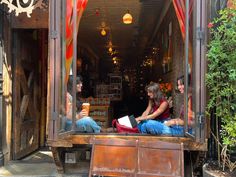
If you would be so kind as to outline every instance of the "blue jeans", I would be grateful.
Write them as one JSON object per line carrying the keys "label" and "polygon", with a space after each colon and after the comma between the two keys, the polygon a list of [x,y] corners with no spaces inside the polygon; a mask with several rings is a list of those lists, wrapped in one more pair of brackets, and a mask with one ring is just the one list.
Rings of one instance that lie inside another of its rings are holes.
{"label": "blue jeans", "polygon": [[162,134],[166,135],[179,136],[184,135],[184,130],[183,126],[177,126],[177,125],[169,127],[170,126],[167,126],[162,122],[154,120],[145,120],[138,124],[138,128],[141,133],[146,133],[156,135],[162,135]]}
{"label": "blue jeans", "polygon": [[[95,133],[99,133],[101,129],[101,127],[97,125],[97,123],[90,117],[84,117],[78,120],[76,120],[76,130],[81,131],[79,132]],[[67,119],[66,123],[65,128],[66,131],[71,130],[72,124],[72,120],[68,119]]]}

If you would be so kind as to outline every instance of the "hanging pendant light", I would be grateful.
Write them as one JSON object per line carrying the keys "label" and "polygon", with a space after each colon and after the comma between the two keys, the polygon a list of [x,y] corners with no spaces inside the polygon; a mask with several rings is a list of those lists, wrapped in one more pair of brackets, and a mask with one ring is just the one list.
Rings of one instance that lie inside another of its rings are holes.
{"label": "hanging pendant light", "polygon": [[104,28],[101,30],[101,35],[104,36],[106,35],[106,32]]}
{"label": "hanging pendant light", "polygon": [[129,10],[127,10],[127,12],[123,17],[123,23],[126,24],[131,24],[132,22],[132,18],[133,20],[131,13],[130,15]]}
{"label": "hanging pendant light", "polygon": [[109,47],[108,51],[111,53],[113,49],[111,48],[113,47]]}

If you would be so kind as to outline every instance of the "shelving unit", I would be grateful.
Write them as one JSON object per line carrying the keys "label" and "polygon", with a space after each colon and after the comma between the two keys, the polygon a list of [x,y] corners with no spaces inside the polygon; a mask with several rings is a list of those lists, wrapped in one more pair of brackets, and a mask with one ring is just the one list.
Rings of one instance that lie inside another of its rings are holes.
{"label": "shelving unit", "polygon": [[118,75],[110,75],[110,93],[114,94],[113,95],[113,96],[112,100],[119,101],[122,99],[122,77]]}
{"label": "shelving unit", "polygon": [[89,116],[90,116],[99,124],[103,127],[106,128],[109,126],[109,122],[111,117],[112,109],[110,105],[110,98],[96,98],[91,97],[87,98],[81,99],[83,102],[87,102],[90,103],[90,111]]}
{"label": "shelving unit", "polygon": [[109,97],[110,87],[110,85],[106,84],[97,84],[96,87],[96,96],[100,98]]}
{"label": "shelving unit", "polygon": [[109,124],[110,112],[111,112],[110,110],[110,106],[91,106],[90,111],[90,116],[103,127],[106,128],[110,125],[107,124]]}
{"label": "shelving unit", "polygon": [[109,84],[97,84],[96,87],[96,97],[101,98],[110,98],[112,102],[113,101],[120,101],[122,98],[122,77],[121,75],[109,74]]}

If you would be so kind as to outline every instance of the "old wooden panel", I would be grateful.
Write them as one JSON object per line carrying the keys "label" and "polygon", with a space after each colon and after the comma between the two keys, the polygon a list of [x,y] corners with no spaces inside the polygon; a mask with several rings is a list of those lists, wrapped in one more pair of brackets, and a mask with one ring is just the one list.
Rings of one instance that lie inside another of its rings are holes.
{"label": "old wooden panel", "polygon": [[41,74],[40,82],[41,88],[41,106],[40,104],[41,109],[40,128],[40,146],[44,146],[45,145],[46,133],[46,127],[47,119],[46,121],[47,101],[47,69],[48,49],[48,31],[46,30],[40,30],[40,35],[39,33],[40,39],[39,37],[40,43],[40,57],[42,62],[40,67],[38,67],[42,70],[40,70]]}
{"label": "old wooden panel", "polygon": [[[38,70],[37,66],[38,46],[37,41],[33,37],[33,30],[26,30],[22,31],[18,30],[14,32],[14,50],[15,52],[13,58],[15,68],[13,78],[13,107],[14,111],[13,120],[14,120],[13,125],[13,159],[18,159],[36,150],[39,146],[39,109],[36,105],[38,97],[38,93],[40,89],[35,87],[39,87],[38,80],[38,75],[36,74]],[[22,61],[26,61],[31,64],[32,68],[25,68]]]}
{"label": "old wooden panel", "polygon": [[21,83],[21,88],[25,94],[28,94],[27,80],[24,73],[23,69],[19,64],[18,68],[19,70],[18,75],[19,73],[19,78],[22,84]]}
{"label": "old wooden panel", "polygon": [[24,117],[28,107],[29,101],[29,95],[24,95],[21,102],[20,113],[20,120],[22,121]]}
{"label": "old wooden panel", "polygon": [[131,176],[135,173],[137,160],[137,144],[135,140],[127,140],[117,139],[109,140],[105,139],[103,140],[94,140],[92,156],[90,170],[90,176],[92,175],[119,176]]}
{"label": "old wooden panel", "polygon": [[66,140],[61,140],[59,139],[55,141],[51,140],[48,140],[47,143],[52,147],[73,147],[73,145],[70,141]]}
{"label": "old wooden panel", "polygon": [[184,177],[183,144],[170,143],[166,142],[156,141],[149,142],[145,141],[131,140],[127,140],[115,138],[111,140],[105,139],[93,139],[93,148],[90,169],[90,176],[96,175],[113,176],[130,176],[161,177],[175,176],[176,177]]}
{"label": "old wooden panel", "polygon": [[27,17],[26,13],[20,13],[19,16],[12,16],[12,28],[19,28],[30,29],[44,28],[48,28],[48,9],[34,9],[32,13],[30,18]]}
{"label": "old wooden panel", "polygon": [[139,142],[138,155],[138,169],[137,176],[173,176],[177,177],[184,176],[183,154],[183,148],[182,144],[171,143],[165,142],[157,142],[159,141],[153,142],[148,142],[142,141],[144,142]]}

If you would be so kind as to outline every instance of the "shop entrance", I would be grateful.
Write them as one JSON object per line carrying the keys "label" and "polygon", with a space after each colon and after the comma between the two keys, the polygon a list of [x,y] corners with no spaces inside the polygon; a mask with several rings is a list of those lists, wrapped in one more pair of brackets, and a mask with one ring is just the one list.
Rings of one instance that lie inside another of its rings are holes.
{"label": "shop entrance", "polygon": [[12,147],[12,159],[16,160],[21,158],[31,153],[41,147],[45,146],[46,134],[46,106],[47,84],[47,30],[33,30],[35,29],[26,30],[20,29],[22,30],[13,30],[13,42],[12,44],[14,53],[13,54],[13,116],[13,129],[12,140],[13,138]]}

